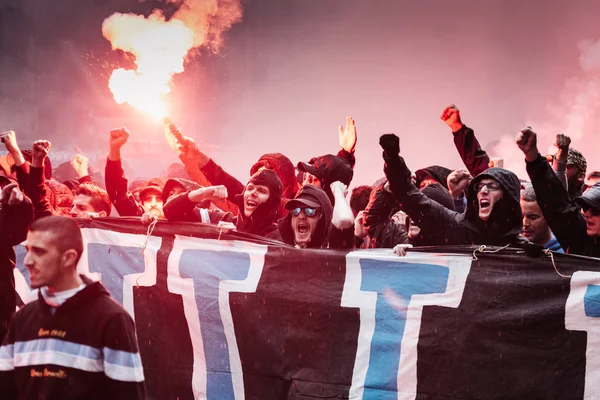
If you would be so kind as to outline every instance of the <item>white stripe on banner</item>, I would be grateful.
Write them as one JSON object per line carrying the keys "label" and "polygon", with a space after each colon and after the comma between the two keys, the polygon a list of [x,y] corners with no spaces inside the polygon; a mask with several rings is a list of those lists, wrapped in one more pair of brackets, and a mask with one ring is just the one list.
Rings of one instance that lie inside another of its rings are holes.
{"label": "white stripe on banner", "polygon": [[14,370],[14,345],[4,345],[0,347],[0,371],[10,371]]}
{"label": "white stripe on banner", "polygon": [[100,349],[71,342],[55,339],[38,339],[25,342],[16,342],[14,345],[14,367],[25,367],[35,365],[42,365],[49,364],[68,367],[89,372],[101,372],[104,370]]}
{"label": "white stripe on banner", "polygon": [[104,358],[104,368],[106,376],[112,379],[127,382],[144,382],[144,374],[140,354],[123,351],[115,350],[108,348],[103,348]]}

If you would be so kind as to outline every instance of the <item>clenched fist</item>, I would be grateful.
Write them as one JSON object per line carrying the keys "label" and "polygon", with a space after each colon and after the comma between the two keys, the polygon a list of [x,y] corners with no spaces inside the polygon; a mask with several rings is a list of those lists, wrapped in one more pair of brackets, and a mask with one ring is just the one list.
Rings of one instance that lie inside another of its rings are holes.
{"label": "clenched fist", "polygon": [[570,137],[564,134],[557,134],[555,140],[554,146],[562,150],[568,150],[570,146],[571,142],[571,141]]}
{"label": "clenched fist", "polygon": [[457,199],[461,198],[462,194],[469,184],[473,178],[472,177],[469,172],[463,169],[459,169],[451,172],[448,176],[447,181],[448,188],[453,198]]}
{"label": "clenched fist", "polygon": [[109,140],[109,145],[111,149],[120,149],[127,141],[130,134],[128,130],[124,127],[118,129],[114,129],[110,131]]}
{"label": "clenched fist", "polygon": [[0,194],[0,200],[2,204],[11,206],[16,205],[22,204],[24,200],[24,196],[16,183],[12,183],[5,186]]}
{"label": "clenched fist", "polygon": [[380,137],[379,142],[380,145],[388,157],[396,155],[400,153],[400,144],[399,137],[392,133],[388,134],[385,134]]}
{"label": "clenched fist", "polygon": [[453,132],[457,131],[463,126],[460,116],[460,112],[458,108],[453,104],[444,109],[440,118],[451,128]]}
{"label": "clenched fist", "polygon": [[46,140],[38,140],[33,143],[32,148],[32,166],[40,168],[44,166],[44,161],[46,157],[47,157],[51,147],[51,143]]}
{"label": "clenched fist", "polygon": [[536,159],[539,154],[537,147],[537,136],[530,126],[528,126],[519,132],[516,137],[516,142],[518,146],[523,152],[525,156],[527,161],[532,161]]}
{"label": "clenched fist", "polygon": [[75,154],[71,162],[72,167],[73,167],[77,174],[79,178],[81,178],[89,175],[89,162],[88,158],[80,154]]}

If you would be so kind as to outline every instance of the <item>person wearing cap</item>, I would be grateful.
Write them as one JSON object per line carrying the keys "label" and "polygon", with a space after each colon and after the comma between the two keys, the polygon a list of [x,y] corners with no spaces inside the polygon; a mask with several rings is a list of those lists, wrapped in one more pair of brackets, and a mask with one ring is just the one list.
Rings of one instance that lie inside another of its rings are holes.
{"label": "person wearing cap", "polygon": [[[163,208],[165,216],[171,221],[185,221],[217,224],[225,231],[235,231],[263,236],[269,238],[279,240],[280,238],[276,221],[283,191],[283,186],[278,176],[273,170],[260,169],[249,180],[242,193],[235,197],[236,204],[241,212],[237,216],[232,213],[216,209],[208,209],[208,201],[227,199],[229,195],[228,190],[224,185],[205,187],[177,194],[167,199]],[[168,182],[165,186],[165,192],[169,187]]]}
{"label": "person wearing cap", "polygon": [[[386,134],[380,137],[380,144],[383,150],[384,171],[389,183],[388,187],[394,196],[395,201],[402,205],[403,210],[428,238],[430,245],[470,245],[474,244],[503,246],[507,245],[520,246],[526,241],[520,236],[522,217],[519,201],[520,182],[515,174],[502,168],[489,168],[474,178],[470,183],[467,190],[468,205],[465,214],[460,214],[447,208],[428,197],[417,188],[411,180],[411,173],[400,154],[399,137],[393,134]],[[452,204],[452,198],[448,198],[448,205]]]}
{"label": "person wearing cap", "polygon": [[530,128],[526,128],[517,134],[516,141],[518,146],[525,155],[526,168],[537,197],[537,201],[541,209],[545,219],[563,249],[567,253],[595,257],[600,257],[600,184],[595,185],[573,200],[545,158],[540,153],[537,146],[537,135]]}
{"label": "person wearing cap", "polygon": [[335,204],[335,199],[330,187],[333,182],[339,181],[349,187],[353,177],[353,170],[351,164],[341,157],[330,154],[312,158],[309,162],[299,162],[297,165],[298,170],[305,173],[303,184],[310,184],[322,188],[328,196],[332,204]]}
{"label": "person wearing cap", "polygon": [[564,134],[557,134],[554,145],[558,149],[556,154],[546,156],[546,158],[552,165],[553,169],[568,192],[572,199],[581,195],[584,189],[584,185],[587,168],[587,162],[584,156],[578,151],[570,146],[571,142],[570,137]]}
{"label": "person wearing cap", "polygon": [[285,209],[288,210],[288,215],[279,221],[279,231],[284,242],[298,248],[327,248],[328,244],[328,237],[332,220],[333,212],[333,207],[325,191],[319,187],[309,184],[305,184],[300,190],[294,198],[285,202]]}

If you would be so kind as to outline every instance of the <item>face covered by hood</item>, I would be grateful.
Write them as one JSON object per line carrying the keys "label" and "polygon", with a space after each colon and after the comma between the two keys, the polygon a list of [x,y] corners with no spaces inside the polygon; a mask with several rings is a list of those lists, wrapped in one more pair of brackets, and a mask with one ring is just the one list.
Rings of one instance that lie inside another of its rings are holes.
{"label": "face covered by hood", "polygon": [[[311,236],[310,242],[307,247],[312,248],[322,248],[326,243],[333,212],[333,207],[325,191],[312,185],[307,184],[302,187],[294,199],[286,202],[286,208],[293,206],[303,204],[305,201],[311,205],[318,204],[320,209],[320,216],[315,230]],[[295,245],[295,237],[292,226],[292,216],[289,212],[288,215],[279,221],[279,230],[284,242],[290,245]]]}
{"label": "face covered by hood", "polygon": [[[236,204],[240,210],[237,226],[239,231],[263,236],[270,230],[277,218],[278,212],[281,202],[283,190],[283,185],[279,177],[275,171],[268,169],[262,169],[251,176],[242,194],[236,196]],[[244,213],[244,195],[249,184],[262,185],[269,188],[269,196],[266,202],[259,204],[249,217],[246,217]]]}
{"label": "face covered by hood", "polygon": [[282,197],[285,199],[293,199],[298,191],[300,186],[297,180],[294,166],[290,159],[281,153],[267,153],[262,155],[259,159],[251,168],[250,175],[252,176],[262,167],[275,171],[283,185],[283,192]]}
{"label": "face covered by hood", "polygon": [[[520,190],[521,184],[517,176],[512,172],[502,168],[489,168],[473,179],[469,186],[467,191],[468,201],[464,222],[465,225],[480,232],[490,240],[490,244],[493,244],[494,240],[510,235],[517,235],[522,230],[522,213],[520,205]],[[479,216],[479,204],[476,188],[479,182],[486,179],[492,179],[499,183],[503,194],[502,199],[494,203],[491,212],[487,221],[483,221]]]}
{"label": "face covered by hood", "polygon": [[188,180],[180,178],[173,178],[167,180],[162,190],[161,199],[163,200],[163,204],[166,204],[168,199],[169,199],[169,195],[170,191],[176,187],[179,187],[183,189],[182,192],[192,191],[201,187],[198,183]]}
{"label": "face covered by hood", "polygon": [[416,185],[419,189],[422,182],[428,179],[436,181],[444,187],[447,187],[447,179],[452,170],[441,166],[436,165],[428,167],[415,171],[416,181]]}

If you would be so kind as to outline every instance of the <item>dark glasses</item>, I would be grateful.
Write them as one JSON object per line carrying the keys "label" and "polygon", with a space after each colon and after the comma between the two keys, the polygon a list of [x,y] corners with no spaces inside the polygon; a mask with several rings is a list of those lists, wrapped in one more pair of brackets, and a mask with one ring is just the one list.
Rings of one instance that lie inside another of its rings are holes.
{"label": "dark glasses", "polygon": [[582,210],[585,212],[587,212],[589,209],[593,216],[600,216],[600,208],[595,208],[585,205],[587,206],[582,206]]}
{"label": "dark glasses", "polygon": [[317,215],[319,210],[318,208],[306,207],[298,207],[291,210],[290,209],[290,214],[295,217],[299,216],[302,211],[303,211],[307,218],[308,217],[313,217]]}

